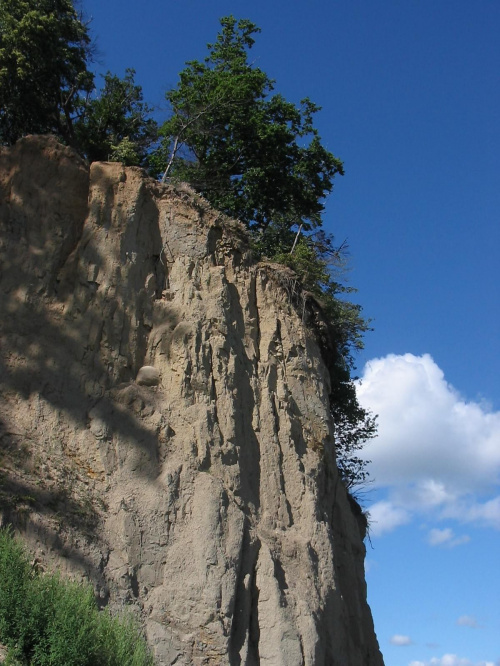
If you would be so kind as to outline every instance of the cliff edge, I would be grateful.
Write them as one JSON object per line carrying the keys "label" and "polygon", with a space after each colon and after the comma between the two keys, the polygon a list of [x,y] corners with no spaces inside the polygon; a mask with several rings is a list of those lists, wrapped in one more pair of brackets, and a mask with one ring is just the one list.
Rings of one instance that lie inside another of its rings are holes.
{"label": "cliff edge", "polygon": [[366,597],[363,536],[335,467],[333,433],[328,402],[330,376],[316,339],[291,301],[285,269],[252,261],[243,227],[214,211],[190,189],[159,185],[140,170],[115,163],[94,163],[90,169],[70,150],[50,137],[28,137],[0,153],[0,465],[0,506],[3,524],[12,523],[35,553],[39,566],[91,580],[102,605],[131,605],[140,615],[159,664],[251,666],[383,666]]}

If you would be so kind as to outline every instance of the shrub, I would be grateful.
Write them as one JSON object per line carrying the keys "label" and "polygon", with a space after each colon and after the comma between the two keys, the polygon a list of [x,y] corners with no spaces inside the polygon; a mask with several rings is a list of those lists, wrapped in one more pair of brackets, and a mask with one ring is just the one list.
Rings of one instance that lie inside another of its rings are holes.
{"label": "shrub", "polygon": [[19,541],[13,538],[11,530],[0,530],[0,640],[7,645],[9,650],[7,663],[35,666],[152,666],[153,660],[136,620],[130,615],[121,618],[113,616],[108,610],[98,611],[91,585],[65,581],[57,575],[40,574],[31,565],[26,551]]}

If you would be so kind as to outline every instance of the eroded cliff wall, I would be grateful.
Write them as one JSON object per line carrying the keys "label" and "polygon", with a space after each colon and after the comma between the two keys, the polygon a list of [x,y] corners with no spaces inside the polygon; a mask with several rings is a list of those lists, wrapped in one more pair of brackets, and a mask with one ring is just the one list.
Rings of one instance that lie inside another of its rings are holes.
{"label": "eroded cliff wall", "polygon": [[286,274],[277,267],[252,262],[242,227],[215,212],[191,190],[158,185],[138,169],[100,162],[89,169],[69,149],[46,137],[28,138],[0,154],[0,384],[1,508],[4,523],[12,522],[34,550],[40,565],[91,580],[103,604],[130,604],[140,612],[159,664],[366,666],[383,665],[366,599],[363,539],[334,465],[332,425],[328,407],[329,375],[316,340],[291,302]]}

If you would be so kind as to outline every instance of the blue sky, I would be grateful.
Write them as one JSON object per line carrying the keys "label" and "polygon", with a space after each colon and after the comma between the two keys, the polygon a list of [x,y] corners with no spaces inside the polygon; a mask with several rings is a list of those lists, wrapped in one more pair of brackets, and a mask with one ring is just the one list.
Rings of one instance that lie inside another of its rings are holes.
{"label": "blue sky", "polygon": [[144,0],[82,0],[100,53],[96,71],[122,74],[126,66],[135,68],[146,99],[158,107],[159,118],[165,112],[164,91],[174,86],[186,60],[202,58],[218,30],[220,17],[229,14],[252,20],[263,29],[252,52],[255,63],[276,80],[276,90],[295,103],[306,95],[323,107],[316,121],[325,146],[344,161],[346,171],[328,201],[324,225],[340,242],[347,238],[351,254],[350,283],[359,289],[357,299],[375,326],[358,361],[361,402],[379,415],[380,436],[366,448],[374,481],[364,503],[371,510],[373,550],[368,546],[367,573],[369,600],[386,666],[490,666],[500,664],[500,403],[498,343],[500,339],[498,268],[500,264],[500,2],[496,0],[342,0],[256,0],[252,2],[216,0]]}

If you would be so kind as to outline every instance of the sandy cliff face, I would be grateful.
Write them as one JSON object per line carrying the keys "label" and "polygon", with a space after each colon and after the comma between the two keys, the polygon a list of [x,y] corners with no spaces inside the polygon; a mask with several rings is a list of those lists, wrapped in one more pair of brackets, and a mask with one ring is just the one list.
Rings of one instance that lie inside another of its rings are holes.
{"label": "sandy cliff face", "polygon": [[103,604],[131,604],[140,611],[159,664],[382,666],[366,594],[363,563],[366,549],[334,465],[332,425],[328,408],[329,376],[317,343],[291,302],[286,282],[276,267],[252,263],[241,226],[219,215],[194,193],[157,184],[137,169],[109,163],[94,164],[90,171],[68,150],[49,138],[28,138],[0,154],[0,390],[1,500],[4,523],[12,521],[34,549],[41,565],[91,579]]}

